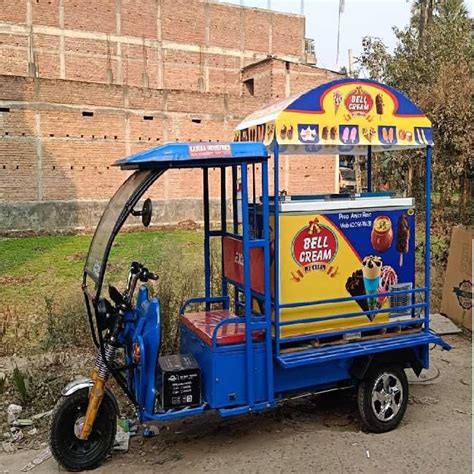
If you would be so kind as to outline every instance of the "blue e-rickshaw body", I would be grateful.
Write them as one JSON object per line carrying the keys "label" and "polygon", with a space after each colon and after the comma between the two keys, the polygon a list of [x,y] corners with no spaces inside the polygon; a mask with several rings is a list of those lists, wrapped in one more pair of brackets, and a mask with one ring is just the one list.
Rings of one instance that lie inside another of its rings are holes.
{"label": "blue e-rickshaw body", "polygon": [[[127,314],[121,341],[126,353],[126,368],[109,368],[138,409],[139,420],[143,422],[162,421],[198,414],[209,409],[217,410],[220,415],[227,416],[267,409],[295,393],[323,391],[356,385],[375,362],[396,363],[417,373],[429,367],[429,344],[438,344],[448,350],[450,346],[429,329],[430,209],[432,139],[427,127],[418,127],[417,142],[405,147],[426,149],[425,242],[425,281],[423,287],[403,291],[423,298],[422,303],[413,301],[406,309],[413,311],[413,318],[404,322],[379,324],[378,329],[389,329],[396,326],[413,328],[412,332],[390,333],[389,337],[348,339],[342,344],[324,344],[314,347],[298,344],[309,340],[308,336],[292,339],[291,349],[281,336],[282,320],[278,285],[272,286],[279,276],[278,243],[274,266],[270,261],[270,246],[279,240],[279,157],[281,150],[295,154],[295,144],[280,144],[274,123],[270,143],[252,141],[244,142],[246,138],[259,138],[261,121],[252,119],[241,127],[237,142],[197,142],[168,144],[139,153],[117,162],[124,170],[136,170],[123,186],[127,191],[124,196],[117,192],[97,228],[96,236],[108,226],[109,237],[91,248],[86,266],[84,286],[90,318],[102,286],[106,264],[113,240],[135,205],[146,191],[166,170],[192,168],[202,170],[204,229],[204,295],[184,302],[180,315],[180,351],[193,355],[200,367],[202,382],[202,398],[200,404],[179,409],[162,409],[157,398],[157,365],[161,340],[159,299],[149,298],[146,286],[140,289],[134,309]],[[234,280],[222,269],[220,288],[211,290],[211,239],[227,239],[238,241],[243,277]],[[293,102],[304,108],[310,97],[318,100],[320,108],[330,88],[354,85],[358,101],[363,104],[364,84],[382,89],[399,103],[399,115],[406,107],[410,117],[422,113],[397,91],[369,81],[343,80],[328,84],[300,96]],[[380,134],[379,146],[363,145],[359,136],[352,145],[344,141],[327,147],[328,152],[344,154],[363,153],[367,156],[368,194],[372,193],[371,184],[372,151],[403,149],[404,143],[393,144],[392,126]],[[211,229],[209,186],[209,169],[220,169],[220,221]],[[325,149],[317,140],[310,125],[296,128],[313,143],[304,144],[303,153],[322,153]],[[257,292],[253,286],[252,251],[261,249],[262,287]],[[343,295],[339,298],[300,303],[307,306],[365,298]],[[273,197],[269,193],[269,150],[273,155]],[[260,234],[253,232],[250,219],[255,223],[257,206],[262,225]],[[331,332],[330,336],[351,335],[365,330],[343,329]],[[87,289],[88,278],[94,281],[96,295],[92,298]],[[95,335],[96,344],[102,348],[102,336],[99,330]],[[339,130],[349,138],[354,125]],[[372,312],[337,315],[346,318]],[[273,237],[267,224],[274,218]],[[115,222],[111,227],[107,213],[114,215]],[[201,311],[191,312],[189,308],[199,306]],[[140,352],[140,359],[134,360],[134,351]],[[267,139],[270,134],[269,126],[263,134]],[[260,195],[255,194],[257,181]],[[384,296],[397,296],[389,291]],[[315,133],[324,132],[315,126]]]}

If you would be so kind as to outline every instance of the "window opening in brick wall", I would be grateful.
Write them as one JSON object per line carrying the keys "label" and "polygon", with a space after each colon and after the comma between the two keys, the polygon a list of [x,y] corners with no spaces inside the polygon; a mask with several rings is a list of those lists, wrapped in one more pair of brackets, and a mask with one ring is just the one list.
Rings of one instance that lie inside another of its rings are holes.
{"label": "window opening in brick wall", "polygon": [[193,118],[192,121],[192,122],[197,124],[201,124],[202,120],[197,118]]}
{"label": "window opening in brick wall", "polygon": [[254,96],[254,79],[252,78],[244,81],[244,84],[248,93],[252,96]]}
{"label": "window opening in brick wall", "polygon": [[92,117],[94,116],[94,112],[88,111],[82,111],[82,116],[87,117]]}
{"label": "window opening in brick wall", "polygon": [[146,120],[150,121],[154,119],[155,118],[151,115],[146,115],[142,118],[145,120]]}
{"label": "window opening in brick wall", "polygon": [[0,112],[3,113],[8,113],[10,112],[10,108],[8,107],[0,107]]}

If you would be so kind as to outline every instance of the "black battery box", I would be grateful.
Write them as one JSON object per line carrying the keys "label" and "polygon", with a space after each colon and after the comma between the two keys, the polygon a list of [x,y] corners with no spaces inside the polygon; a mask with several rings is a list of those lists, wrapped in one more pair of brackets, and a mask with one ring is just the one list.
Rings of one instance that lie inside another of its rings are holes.
{"label": "black battery box", "polygon": [[199,365],[191,354],[173,354],[175,355],[159,356],[158,365],[160,379],[159,383],[160,403],[162,409],[172,409],[196,406],[201,405],[201,373]]}

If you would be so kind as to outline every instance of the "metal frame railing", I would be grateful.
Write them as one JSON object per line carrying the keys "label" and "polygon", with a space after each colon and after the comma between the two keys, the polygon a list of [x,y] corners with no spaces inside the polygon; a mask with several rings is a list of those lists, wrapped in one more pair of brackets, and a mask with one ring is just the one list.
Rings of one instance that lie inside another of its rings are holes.
{"label": "metal frame railing", "polygon": [[[303,324],[385,313],[394,313],[404,311],[424,310],[424,317],[389,323],[385,323],[331,332],[324,332],[324,336],[331,336],[342,335],[346,333],[371,331],[390,327],[415,325],[422,323],[425,332],[429,332],[430,290],[430,239],[431,217],[431,170],[432,146],[426,146],[425,165],[426,169],[425,178],[425,251],[424,274],[424,287],[386,293],[377,296],[394,296],[423,294],[425,300],[421,303],[415,303],[398,308],[382,308],[375,310],[347,313],[342,313],[330,316],[322,316],[281,322],[281,311],[290,308],[309,307],[321,305],[363,300],[372,296],[366,295],[301,302],[280,304],[280,221],[279,216],[280,212],[279,205],[279,145],[276,138],[273,143],[274,173],[274,204],[272,213],[274,217],[274,247],[275,251],[274,264],[274,275],[273,326],[275,333],[275,356],[279,357],[281,353],[281,345],[316,338],[315,334],[281,338],[281,328],[297,324]],[[367,158],[367,170],[368,192],[372,191],[372,147],[368,145]]]}

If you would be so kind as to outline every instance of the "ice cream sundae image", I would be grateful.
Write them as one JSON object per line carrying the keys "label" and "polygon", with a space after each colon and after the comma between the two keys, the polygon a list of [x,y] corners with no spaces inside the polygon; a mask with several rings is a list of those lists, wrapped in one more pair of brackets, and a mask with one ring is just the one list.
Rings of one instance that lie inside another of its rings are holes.
{"label": "ice cream sundae image", "polygon": [[338,90],[337,90],[333,92],[333,99],[335,114],[337,114],[339,108],[342,102],[343,98],[341,92]]}
{"label": "ice cream sundae image", "polygon": [[[374,297],[369,297],[367,301],[369,309],[372,310],[376,309],[376,297],[379,288],[381,276],[382,263],[382,259],[377,256],[369,255],[364,258],[362,262],[362,267],[363,279],[365,290],[367,295],[374,295]],[[369,319],[373,320],[376,315],[370,315]]]}
{"label": "ice cream sundae image", "polygon": [[376,251],[380,253],[384,252],[388,250],[392,244],[393,238],[393,233],[391,219],[387,216],[379,216],[374,219],[371,235],[371,243],[373,247]]}
{"label": "ice cream sundae image", "polygon": [[[384,265],[381,269],[380,279],[378,291],[379,294],[388,293],[391,291],[392,286],[398,283],[398,277],[395,271],[392,267],[388,265]],[[386,296],[378,296],[378,307],[381,308],[385,302],[387,298]]]}
{"label": "ice cream sundae image", "polygon": [[308,125],[308,127],[307,128],[303,128],[300,132],[300,136],[302,141],[305,142],[315,141],[317,133],[315,128],[313,128]]}

